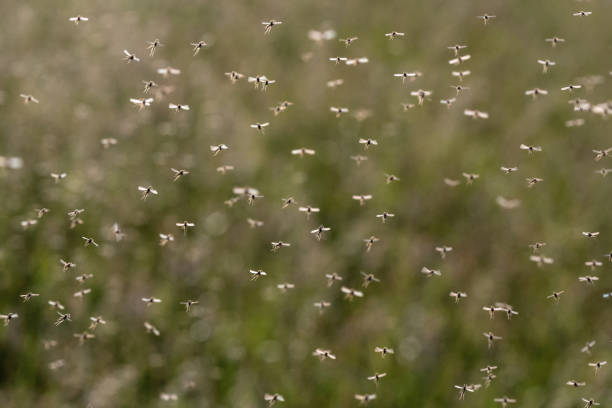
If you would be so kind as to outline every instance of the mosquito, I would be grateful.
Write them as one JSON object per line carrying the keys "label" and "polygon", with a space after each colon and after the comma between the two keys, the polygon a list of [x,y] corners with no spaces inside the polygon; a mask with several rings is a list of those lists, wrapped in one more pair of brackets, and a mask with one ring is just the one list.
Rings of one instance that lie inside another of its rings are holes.
{"label": "mosquito", "polygon": [[129,63],[133,61],[135,62],[139,62],[140,60],[137,56],[124,49],[123,52],[125,56],[124,59],[125,60]]}
{"label": "mosquito", "polygon": [[192,55],[196,56],[199,52],[202,49],[208,45],[205,41],[201,40],[199,41],[190,43],[194,48],[193,47],[194,54]]}
{"label": "mosquito", "polygon": [[264,34],[269,34],[274,26],[281,25],[282,23],[281,21],[271,20],[267,22],[262,22],[261,24],[265,26],[265,29]]}

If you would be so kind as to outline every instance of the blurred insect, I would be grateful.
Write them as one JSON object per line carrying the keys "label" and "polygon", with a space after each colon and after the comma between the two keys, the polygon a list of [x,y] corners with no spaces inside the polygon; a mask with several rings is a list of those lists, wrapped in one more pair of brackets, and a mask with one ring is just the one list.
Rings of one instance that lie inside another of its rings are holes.
{"label": "blurred insect", "polygon": [[123,52],[125,56],[124,59],[125,60],[129,63],[133,61],[138,62],[141,60],[135,55],[124,49]]}
{"label": "blurred insect", "polygon": [[488,388],[491,384],[494,378],[495,380],[496,376],[496,375],[492,373],[489,373],[484,377],[481,378],[484,380],[485,388]]}
{"label": "blurred insect", "polygon": [[4,326],[8,326],[11,320],[18,318],[18,314],[10,312],[5,315],[6,314],[0,314],[0,320],[3,320],[4,324]]}
{"label": "blurred insect", "polygon": [[159,235],[160,239],[160,246],[164,246],[169,242],[170,242],[174,241],[174,237],[173,234],[164,234],[160,233]]}
{"label": "blurred insect", "polygon": [[187,300],[183,302],[180,302],[180,304],[185,305],[186,311],[187,312],[189,312],[192,305],[200,303],[198,301],[188,300]]}
{"label": "blurred insect", "polygon": [[106,323],[106,321],[101,317],[103,316],[99,316],[95,317],[90,317],[91,323],[88,329],[95,330],[99,324],[105,325]]}
{"label": "blurred insect", "polygon": [[596,160],[594,161],[598,161],[605,157],[609,157],[612,156],[612,147],[610,148],[599,150],[592,150],[595,155],[594,159]]}
{"label": "blurred insect", "polygon": [[247,218],[247,221],[250,227],[253,228],[262,227],[264,224],[264,222],[259,220],[251,219],[253,218]]}
{"label": "blurred insect", "polygon": [[449,293],[449,297],[451,297],[455,299],[455,303],[459,303],[460,299],[469,297],[468,296],[465,292],[456,291],[458,292],[452,291]]}
{"label": "blurred insect", "polygon": [[612,169],[602,168],[603,169],[596,170],[595,173],[602,175],[604,178],[608,173],[612,173]]}
{"label": "blurred insect", "polygon": [[269,126],[269,122],[264,122],[266,123],[259,123],[251,124],[250,127],[256,129],[262,133],[262,134],[265,133],[264,130],[265,127]]}
{"label": "blurred insect", "polygon": [[185,111],[189,111],[190,109],[189,105],[185,105],[169,103],[169,109],[174,110],[177,112]]}
{"label": "blurred insect", "polygon": [[208,45],[205,41],[201,40],[199,41],[190,43],[194,48],[193,47],[194,54],[193,54],[194,56],[198,54],[201,49]]}
{"label": "blurred insect", "polygon": [[376,399],[376,394],[362,394],[364,395],[359,394],[355,394],[355,400],[356,398],[359,402],[360,400],[360,404],[366,404],[371,401],[375,399]]}
{"label": "blurred insect", "polygon": [[91,289],[89,288],[75,292],[73,295],[73,297],[83,299],[85,296],[86,295],[91,293]]}
{"label": "blurred insect", "polygon": [[234,71],[230,71],[223,74],[228,77],[233,84],[237,83],[236,82],[244,77],[244,75],[238,72]]}
{"label": "blurred insect", "polygon": [[583,125],[584,125],[585,121],[584,119],[580,118],[578,119],[569,120],[565,122],[565,126],[569,128],[575,127],[579,127]]}
{"label": "blurred insect", "polygon": [[154,100],[153,98],[130,98],[130,102],[138,106],[139,110],[141,110],[145,108],[150,106]]}
{"label": "blurred insect", "polygon": [[574,90],[582,88],[582,85],[575,85],[571,84],[567,86],[561,88],[562,91],[566,91],[573,92]]}
{"label": "blurred insect", "polygon": [[595,282],[599,280],[599,277],[595,276],[582,276],[577,279],[581,282],[585,282],[588,285],[593,285],[594,283]]}
{"label": "blurred insect", "polygon": [[595,371],[595,375],[597,375],[599,369],[608,363],[606,362],[608,361],[597,361],[599,362],[594,362],[588,363],[588,366],[593,367]]}
{"label": "blurred insect", "polygon": [[500,307],[496,307],[492,305],[490,306],[486,306],[482,307],[483,310],[488,312],[491,320],[492,319],[494,318],[494,312],[498,311],[502,311],[504,310]]}
{"label": "blurred insect", "polygon": [[465,90],[469,90],[471,88],[460,85],[451,85],[450,87],[454,89],[455,89],[457,97],[458,96],[459,96],[461,92]]}
{"label": "blurred insect", "polygon": [[505,303],[497,302],[496,302],[495,306],[501,311],[505,312],[507,316],[507,319],[510,320],[513,315],[519,315],[519,312],[515,311],[511,305]]}
{"label": "blurred insect", "polygon": [[598,232],[582,232],[582,235],[589,238],[596,238],[598,237],[600,233]]}
{"label": "blurred insect", "polygon": [[593,13],[590,11],[585,11],[581,10],[581,11],[576,12],[572,14],[574,16],[583,17],[591,15]]}
{"label": "blurred insect", "polygon": [[369,238],[362,240],[365,242],[366,248],[366,252],[369,252],[371,249],[374,243],[378,242],[379,240],[380,239],[374,236],[370,236]]}
{"label": "blurred insect", "polygon": [[360,272],[363,278],[363,282],[362,285],[365,289],[366,288],[368,287],[370,283],[375,282],[380,282],[380,280],[372,274],[367,274],[363,272]]}
{"label": "blurred insect", "polygon": [[185,235],[186,235],[187,229],[195,226],[195,223],[189,222],[185,220],[185,221],[178,223],[176,223],[176,226],[183,230],[184,234]]}
{"label": "blurred insect", "polygon": [[145,306],[149,307],[155,303],[161,303],[162,301],[163,300],[153,297],[144,297],[140,299],[147,305]]}
{"label": "blurred insect", "polygon": [[458,56],[460,51],[468,47],[467,45],[461,45],[457,44],[455,45],[446,47],[450,50],[453,51],[455,56]]}
{"label": "blurred insect", "polygon": [[453,387],[460,390],[458,400],[463,400],[466,392],[474,392],[478,390],[481,387],[480,384],[473,384],[469,385],[465,384],[461,386],[457,385]]}
{"label": "blurred insect", "polygon": [[147,333],[151,333],[155,335],[156,336],[160,336],[160,332],[159,331],[156,327],[145,321],[144,324],[145,329]]}
{"label": "blurred insect", "polygon": [[30,227],[37,224],[38,222],[37,220],[33,219],[28,219],[30,220],[25,220],[20,222],[20,224],[24,230],[26,230]]}
{"label": "blurred insect", "polygon": [[57,183],[61,180],[65,179],[67,176],[67,174],[63,172],[61,173],[51,173],[50,176],[54,179],[55,183]]}
{"label": "blurred insect", "polygon": [[425,274],[428,278],[434,276],[440,276],[442,275],[440,271],[439,270],[431,269],[427,267],[422,267],[421,272],[421,273]]}
{"label": "blurred insect", "polygon": [[376,373],[372,376],[368,376],[367,379],[371,381],[375,381],[373,382],[378,386],[380,379],[386,376],[388,374],[384,373]]}
{"label": "blurred insect", "polygon": [[260,84],[262,83],[267,79],[265,75],[258,75],[254,77],[249,76],[247,79],[248,83],[254,83],[254,88],[257,89],[258,89]]}
{"label": "blurred insect", "polygon": [[284,209],[291,205],[297,204],[297,201],[292,197],[288,197],[290,198],[282,198],[282,203],[283,201],[282,208]]}
{"label": "blurred insect", "polygon": [[431,95],[432,93],[431,91],[423,90],[419,89],[419,90],[411,92],[411,95],[417,97],[418,103],[418,105],[423,105],[423,103],[427,97]]}
{"label": "blurred insect", "polygon": [[277,252],[280,249],[284,247],[290,247],[291,245],[290,243],[286,243],[282,241],[277,241],[279,242],[271,242],[271,247],[272,247],[271,251],[273,252]]}
{"label": "blurred insect", "polygon": [[480,177],[479,174],[469,173],[465,173],[464,171],[463,175],[466,179],[466,183],[468,184],[472,184],[474,180],[478,179]]}
{"label": "blurred insect", "polygon": [[138,191],[140,191],[142,192],[141,197],[142,200],[146,200],[151,194],[154,195],[158,195],[158,191],[152,188],[152,186],[145,187],[141,186],[138,186]]}
{"label": "blurred insect", "polygon": [[479,370],[482,372],[491,373],[499,367],[496,366],[487,366]]}
{"label": "blurred insect", "polygon": [[394,354],[394,350],[390,348],[386,347],[375,347],[374,352],[379,353],[380,353],[382,358],[389,354]]}
{"label": "blurred insect", "polygon": [[502,408],[506,408],[509,404],[513,404],[516,403],[516,399],[509,398],[505,396],[504,397],[498,398],[494,398],[494,402],[497,402],[501,404]]}
{"label": "blurred insect", "polygon": [[581,352],[586,353],[590,355],[591,353],[591,349],[595,346],[596,342],[597,341],[593,340],[586,343],[585,345],[581,350]]}
{"label": "blurred insect", "polygon": [[347,60],[347,58],[345,57],[331,57],[330,56],[329,61],[335,62],[335,64],[339,64],[341,62],[346,62]]}
{"label": "blurred insect", "polygon": [[71,314],[69,313],[64,314],[60,312],[56,312],[59,316],[55,322],[55,326],[59,326],[61,324],[66,321],[71,321]]}
{"label": "blurred insect", "polygon": [[82,333],[75,333],[73,336],[79,340],[79,344],[82,345],[88,340],[91,339],[95,338],[95,335],[87,332],[86,331]]}
{"label": "blurred insect", "polygon": [[277,393],[273,394],[266,394],[268,393],[264,394],[264,400],[267,401],[270,407],[274,405],[277,402],[283,402],[285,401],[283,396]]}
{"label": "blurred insect", "polygon": [[329,358],[330,359],[335,360],[336,356],[329,350],[325,350],[318,348],[312,353],[312,355],[317,357],[322,361]]}
{"label": "blurred insect", "polygon": [[612,251],[609,252],[609,253],[602,255],[608,259],[608,261],[612,263]]}
{"label": "blurred insect", "polygon": [[232,165],[224,165],[216,168],[216,171],[224,175],[228,172],[234,170],[234,166]]}
{"label": "blurred insect", "polygon": [[372,199],[372,195],[352,195],[352,199],[355,200],[359,201],[361,206],[365,205],[365,202]]}
{"label": "blurred insect", "polygon": [[346,47],[347,47],[353,43],[354,41],[358,40],[358,37],[348,37],[345,39],[339,39],[339,41],[344,43]]}
{"label": "blurred insect", "polygon": [[576,388],[578,387],[585,386],[586,384],[586,382],[579,382],[574,380],[570,380],[566,382],[566,384],[572,386]]}
{"label": "blurred insect", "polygon": [[75,278],[75,279],[80,284],[84,283],[87,279],[93,278],[93,274],[83,274],[76,277]]}
{"label": "blurred insect", "polygon": [[506,174],[510,174],[514,172],[518,171],[518,167],[507,167],[501,166],[500,169]]}
{"label": "blurred insect", "polygon": [[38,104],[39,102],[39,100],[31,95],[27,94],[20,94],[20,97],[24,99],[24,104],[27,104],[31,102]]}
{"label": "blurred insect", "polygon": [[165,77],[167,77],[170,75],[180,75],[181,71],[182,70],[170,67],[163,67],[165,68],[161,68],[157,69],[157,73]]}
{"label": "blurred insect", "polygon": [[394,77],[397,77],[402,78],[402,83],[405,84],[407,79],[409,79],[411,80],[417,77],[417,74],[414,72],[404,72],[400,73],[396,73],[395,72]]}
{"label": "blurred insect", "polygon": [[118,242],[122,240],[125,236],[125,235],[122,231],[118,223],[114,223],[112,227],[112,231],[113,235],[115,238],[116,242]]}
{"label": "blurred insect", "polygon": [[220,144],[218,145],[212,145],[211,144],[210,149],[214,156],[218,155],[221,152],[229,149],[229,146],[228,146],[224,144]]}
{"label": "blurred insect", "polygon": [[319,239],[319,242],[322,238],[323,233],[331,230],[331,228],[320,225],[319,227],[313,230],[311,230],[311,234],[314,234],[318,241]]}
{"label": "blurred insect", "polygon": [[306,155],[315,155],[316,151],[312,149],[306,148],[298,148],[300,149],[295,149],[291,150],[291,154],[299,156],[301,158],[302,158]]}
{"label": "blurred insect", "polygon": [[540,267],[544,264],[552,264],[554,263],[554,259],[541,255],[531,255],[529,259],[531,261],[536,263],[538,267]]}
{"label": "blurred insect", "polygon": [[534,152],[541,152],[542,150],[541,146],[531,146],[523,144],[521,144],[520,147],[521,150],[527,150],[529,154],[530,154]]}
{"label": "blurred insect", "polygon": [[307,207],[299,207],[299,212],[303,212],[306,213],[307,219],[309,219],[310,214],[320,212],[320,210],[319,208],[315,208],[310,206],[305,206]]}
{"label": "blurred insect", "polygon": [[490,20],[496,18],[496,16],[495,15],[491,15],[485,14],[481,16],[477,16],[477,18],[482,19],[486,26],[489,21]]}
{"label": "blurred insect", "polygon": [[342,79],[334,79],[336,80],[331,80],[326,83],[327,87],[331,88],[335,88],[342,85],[344,82],[344,80]]}
{"label": "blurred insect", "polygon": [[378,144],[378,142],[376,140],[372,139],[366,139],[360,138],[359,140],[359,144],[363,144],[364,146],[364,150],[366,150],[371,146],[377,146]]}
{"label": "blurred insect", "polygon": [[285,293],[288,289],[292,289],[295,288],[295,285],[291,283],[283,283],[281,284],[276,284],[277,288],[281,290],[281,292]]}
{"label": "blurred insect", "polygon": [[456,102],[456,98],[452,97],[454,98],[444,99],[440,100],[440,103],[447,106],[447,108],[449,108]]}
{"label": "blurred insect", "polygon": [[545,39],[546,42],[550,42],[552,46],[552,47],[556,47],[557,44],[565,42],[565,39],[561,38],[555,36],[555,37]]}
{"label": "blurred insect", "polygon": [[251,270],[253,269],[249,270],[249,273],[252,275],[251,280],[257,280],[259,277],[268,275],[267,274],[267,273],[261,270]]}
{"label": "blurred insect", "polygon": [[539,96],[542,95],[547,95],[548,93],[548,91],[539,88],[535,88],[530,90],[525,91],[525,95],[530,96],[532,96],[534,100]]}
{"label": "blurred insect", "polygon": [[43,217],[46,214],[50,212],[50,210],[46,208],[42,207],[44,208],[37,209],[35,210],[39,219]]}
{"label": "blurred insect", "polygon": [[540,249],[547,245],[545,242],[536,242],[532,244],[527,245],[533,250],[533,253],[535,253]]}
{"label": "blurred insect", "polygon": [[547,296],[547,298],[556,300],[554,301],[559,303],[560,297],[565,291],[563,290],[558,292],[554,291],[553,291],[551,295]]}
{"label": "blurred insect", "polygon": [[489,117],[488,113],[479,111],[477,110],[471,110],[468,109],[464,110],[464,115],[467,116],[471,117],[474,119],[488,119]]}
{"label": "blurred insect", "polygon": [[450,60],[447,62],[451,65],[459,65],[466,61],[471,59],[471,55],[464,55],[460,56],[457,56],[459,57]]}
{"label": "blurred insect", "polygon": [[584,407],[585,408],[589,408],[593,406],[597,406],[601,404],[597,402],[596,403],[594,399],[590,398],[591,399],[582,398],[582,402],[583,401],[586,403]]}
{"label": "blurred insect", "polygon": [[104,138],[100,140],[101,145],[102,143],[103,148],[108,149],[110,146],[115,145],[117,144],[117,140],[114,138]]}
{"label": "blurred insect", "polygon": [[56,309],[56,308],[60,310],[64,310],[66,308],[58,301],[49,300],[48,303],[51,307],[52,309]]}
{"label": "blurred insect", "polygon": [[160,395],[160,399],[163,401],[177,401],[178,399],[178,395],[174,393],[161,393]]}
{"label": "blurred insect", "polygon": [[387,33],[384,35],[391,40],[395,39],[399,37],[403,37],[405,34],[401,32],[391,31],[393,32]]}
{"label": "blurred insect", "polygon": [[[459,181],[461,180],[456,180],[448,178],[444,178],[443,180],[445,184],[451,187],[455,187],[462,183]],[[476,178],[480,177],[478,175],[474,175],[472,176],[477,176]]]}
{"label": "blurred insect", "polygon": [[454,71],[450,74],[455,77],[458,77],[461,83],[463,81],[463,77],[468,76],[472,73],[470,72],[472,71],[466,70],[462,71]]}
{"label": "blurred insect", "polygon": [[77,25],[81,22],[85,22],[89,20],[89,18],[87,17],[82,16],[78,15],[79,16],[69,18],[69,21],[74,22],[76,26]]}
{"label": "blurred insect", "polygon": [[65,272],[72,268],[76,267],[76,264],[68,261],[64,261],[63,259],[60,259],[60,263],[61,263],[63,267],[63,271]]}
{"label": "blurred insect", "polygon": [[415,107],[415,105],[410,103],[402,103],[403,111],[408,111],[413,108]]}
{"label": "blurred insect", "polygon": [[382,223],[386,223],[387,218],[391,218],[395,216],[394,214],[386,212],[382,212],[384,213],[378,214],[377,213],[376,217],[381,219]]}
{"label": "blurred insect", "polygon": [[487,339],[488,343],[488,347],[490,350],[493,346],[495,341],[503,339],[502,338],[502,337],[494,335],[492,332],[483,333],[483,334]]}
{"label": "blurred insect", "polygon": [[445,258],[447,253],[451,252],[453,249],[453,247],[447,246],[437,246],[439,247],[435,247],[435,251],[439,253],[442,259],[444,259]]}
{"label": "blurred insect", "polygon": [[601,267],[603,264],[603,263],[594,259],[592,260],[584,262],[587,267],[588,265],[593,272],[597,267]]}
{"label": "blurred insect", "polygon": [[360,165],[362,161],[367,161],[368,159],[366,156],[358,155],[354,156],[351,156],[351,160],[355,161],[358,167]]}
{"label": "blurred insect", "polygon": [[334,106],[330,107],[330,111],[336,114],[336,118],[339,118],[342,114],[350,112],[348,108],[338,107],[332,107]]}
{"label": "blurred insect", "polygon": [[354,297],[363,297],[363,292],[350,288],[344,286],[342,287],[341,288],[341,292],[345,294],[345,299],[352,301]]}
{"label": "blurred insect", "polygon": [[313,303],[314,306],[320,310],[318,311],[322,314],[324,309],[331,306],[331,303],[329,302],[324,301],[321,301]]}
{"label": "blurred insect", "polygon": [[530,178],[526,178],[527,184],[528,187],[530,188],[543,181],[545,181],[541,178],[535,177],[528,177]]}
{"label": "blurred insect", "polygon": [[154,54],[157,48],[162,47],[163,47],[159,39],[155,39],[155,40],[151,42],[147,41],[147,50],[149,50],[149,54],[150,56],[154,56]]}
{"label": "blurred insect", "polygon": [[262,22],[261,24],[265,26],[265,34],[269,34],[271,31],[272,27],[279,25],[283,24],[282,23],[281,21],[271,20],[267,22]]}
{"label": "blurred insect", "polygon": [[88,247],[86,246],[92,245],[96,247],[100,246],[95,242],[93,238],[83,237],[81,238],[84,240],[85,240],[84,246]]}
{"label": "blurred insect", "polygon": [[537,59],[538,64],[542,65],[543,69],[543,73],[545,74],[547,73],[549,68],[556,65],[556,63],[547,59],[543,60]]}
{"label": "blurred insect", "polygon": [[328,282],[327,281],[327,286],[330,287],[334,284],[335,281],[341,281],[344,279],[336,273],[335,272],[331,274],[326,274],[325,277],[327,278]]}
{"label": "blurred insect", "polygon": [[263,91],[267,90],[267,87],[272,84],[276,83],[276,80],[272,80],[267,78],[263,78],[261,82],[261,90]]}

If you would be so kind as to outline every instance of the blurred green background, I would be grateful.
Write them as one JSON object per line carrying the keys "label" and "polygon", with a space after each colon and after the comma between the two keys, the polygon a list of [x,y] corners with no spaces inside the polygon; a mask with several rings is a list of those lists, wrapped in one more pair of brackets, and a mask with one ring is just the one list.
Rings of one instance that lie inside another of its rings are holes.
{"label": "blurred green background", "polygon": [[[20,317],[0,329],[0,404],[4,407],[120,407],[166,405],[159,393],[177,393],[179,407],[264,407],[263,393],[281,393],[287,407],[345,407],[359,405],[353,394],[377,393],[376,407],[494,406],[493,398],[508,395],[524,407],[578,407],[582,397],[593,397],[605,406],[611,400],[609,368],[595,376],[587,362],[610,358],[610,304],[601,295],[610,289],[610,264],[601,256],[611,250],[610,180],[593,172],[612,165],[609,158],[594,163],[590,150],[611,147],[610,122],[589,113],[573,112],[567,100],[576,96],[601,104],[610,95],[610,2],[537,1],[283,1],[117,0],[47,2],[5,2],[0,17],[0,156],[23,158],[23,169],[0,169],[0,313],[17,312]],[[337,272],[348,287],[361,288],[361,270],[382,280],[365,289],[365,298],[345,302],[337,284],[328,289],[324,274]],[[454,384],[482,383],[479,367],[499,365],[493,384],[458,401]],[[155,80],[171,94],[159,95],[151,107],[140,112],[128,99],[144,97],[142,80]],[[233,85],[223,74],[232,70],[277,80],[266,92],[257,91],[244,79]],[[462,82],[469,87],[449,110],[438,101],[454,95],[452,70],[469,69],[473,73]],[[256,187],[264,197],[250,206],[243,200],[227,208],[234,185]],[[499,301],[510,303],[521,314],[509,321],[500,313],[492,321],[481,307]],[[86,331],[90,317],[99,315],[109,322],[95,330],[96,337],[80,347],[73,334]],[[605,261],[594,288],[578,282],[577,277],[590,273],[584,262],[593,258]],[[530,259],[530,242],[547,241],[544,253],[556,261],[539,269]],[[446,46],[464,42],[472,59],[456,69],[446,62],[453,56]],[[294,207],[281,210],[282,197],[322,209],[308,219]],[[401,103],[416,103],[410,92],[420,88],[434,92],[424,106],[403,111]],[[46,302],[60,300],[74,320],[55,327],[56,313]],[[462,171],[481,174],[472,186],[447,187],[443,178],[462,179]],[[332,56],[369,57],[370,63],[353,67],[327,61]],[[307,37],[310,30],[336,30],[337,38],[316,43]],[[44,205],[51,212],[25,231],[19,225]],[[83,224],[70,230],[67,211],[84,207]],[[310,354],[317,347],[333,350],[338,360],[321,362]],[[424,75],[404,87],[394,73],[419,70]],[[496,205],[496,196],[522,200],[519,208],[508,210]],[[462,115],[467,107],[489,112],[490,120],[473,120]],[[160,194],[141,202],[137,185],[152,185]],[[321,224],[333,228],[320,243],[308,232]],[[490,351],[482,334],[490,330],[504,338]],[[289,152],[302,146],[317,150],[316,156],[298,159]],[[559,89],[571,83],[594,84],[568,96]],[[276,117],[269,109],[285,99],[295,104]],[[374,346],[392,346],[396,354],[383,359],[374,353]],[[155,70],[168,66],[179,68],[182,75],[163,78]],[[558,63],[545,76],[536,61],[545,57]],[[145,47],[157,37],[165,45],[151,58]],[[536,86],[550,93],[534,101],[523,92]],[[189,169],[192,173],[173,183],[170,167]],[[418,272],[424,266],[442,270],[442,276],[429,279]],[[272,254],[269,241],[289,241],[293,246]],[[518,148],[521,143],[543,146],[543,152],[530,155]],[[174,224],[186,219],[197,225],[184,236]],[[176,114],[168,109],[168,103],[189,104],[192,111]],[[284,21],[267,36],[261,22],[271,19]],[[190,43],[201,39],[210,44],[194,58]],[[225,142],[231,149],[213,157],[208,146]],[[111,226],[117,221],[127,237],[115,243]],[[443,244],[455,247],[443,261],[433,248]],[[328,107],[346,106],[352,111],[337,120]],[[449,290],[467,291],[469,297],[454,305]],[[380,144],[364,152],[358,138],[374,138]],[[159,247],[159,232],[176,235],[174,243]],[[124,48],[142,58],[138,64],[122,61]],[[249,268],[266,270],[268,276],[250,282]],[[333,303],[321,316],[312,304],[322,299]],[[566,290],[559,305],[545,298],[554,290]],[[579,351],[588,340],[598,341],[591,357]],[[362,240],[372,235],[381,238],[367,254]],[[264,135],[248,127],[254,122],[271,122]],[[373,194],[364,207],[350,198],[352,194]],[[571,378],[588,382],[580,391],[563,384]],[[180,303],[188,298],[200,301],[188,315]],[[378,387],[366,378],[376,372],[388,373]],[[81,236],[93,236],[101,247],[83,247]],[[76,262],[77,269],[63,273],[60,258]],[[140,297],[160,297],[164,302],[147,308]],[[553,49],[544,39],[555,35],[567,41]],[[498,16],[486,27],[475,17],[484,13]],[[20,93],[33,94],[41,103],[24,105]],[[159,338],[145,332],[144,320],[161,330]],[[375,216],[384,210],[396,215],[384,225]],[[587,19],[570,16],[582,7],[594,11]],[[297,287],[284,295],[275,284],[293,282]],[[525,177],[541,177],[545,181],[528,190]],[[585,126],[566,128],[565,121],[584,117]],[[406,37],[391,42],[383,35],[395,29]],[[74,276],[92,272],[94,278],[79,286]],[[25,304],[18,296],[29,291],[42,294]],[[116,137],[118,144],[104,150],[99,140]],[[50,172],[67,172],[67,178],[55,185]],[[67,19],[80,14],[91,19],[76,26]],[[520,172],[506,176],[498,168],[517,165]],[[582,238],[581,231],[602,231],[599,239]],[[364,153],[370,159],[358,166],[349,157]],[[215,168],[229,163],[236,169],[223,176]],[[81,288],[93,289],[82,301],[72,295]],[[246,218],[264,221],[263,228],[250,229]],[[400,177],[399,183],[385,184],[385,172]],[[328,89],[326,81],[343,78],[344,85]],[[359,36],[348,49],[337,39]],[[45,350],[43,340],[57,340],[57,347]],[[61,359],[65,366],[51,371],[49,364]]]}

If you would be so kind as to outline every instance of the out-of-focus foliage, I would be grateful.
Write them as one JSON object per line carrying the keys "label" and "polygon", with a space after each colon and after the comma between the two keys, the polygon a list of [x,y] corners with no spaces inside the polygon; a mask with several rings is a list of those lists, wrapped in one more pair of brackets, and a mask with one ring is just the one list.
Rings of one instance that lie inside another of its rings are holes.
{"label": "out-of-focus foliage", "polygon": [[[603,368],[596,377],[586,363],[610,357],[610,306],[601,296],[610,286],[611,265],[601,256],[611,249],[610,180],[593,172],[612,165],[609,158],[594,163],[590,150],[611,147],[610,122],[590,113],[574,112],[567,101],[576,96],[598,104],[610,98],[610,2],[486,0],[470,1],[290,1],[112,0],[51,2],[37,0],[4,2],[0,16],[0,156],[23,158],[23,169],[0,169],[0,313],[17,312],[20,317],[0,329],[0,405],[4,407],[161,406],[160,392],[178,393],[177,407],[264,407],[264,392],[283,394],[286,407],[345,407],[357,405],[355,393],[377,393],[376,407],[494,406],[493,398],[508,394],[524,407],[575,407],[586,396],[610,403],[610,369]],[[360,288],[362,270],[381,279],[364,290],[365,297],[345,302],[338,283],[328,289],[324,274],[337,272],[347,287]],[[128,99],[144,96],[142,80],[153,80],[173,91],[140,112]],[[454,384],[482,383],[479,367],[499,365],[493,384],[458,401]],[[233,70],[249,75],[262,74],[277,81],[262,93],[243,79],[233,86],[223,73]],[[438,100],[454,96],[452,70],[471,69],[463,84],[469,87],[449,110]],[[256,187],[264,197],[250,206],[243,200],[228,208],[234,185]],[[481,307],[499,301],[510,303],[520,314],[509,321],[500,313],[492,321]],[[577,277],[590,273],[584,262],[594,257],[605,262],[594,288],[578,282]],[[541,268],[529,261],[530,242],[548,242],[542,252],[556,261]],[[447,64],[453,53],[445,47],[464,42],[472,59],[457,68]],[[109,322],[93,331],[96,337],[80,347],[74,333],[82,333],[97,314]],[[404,112],[400,103],[417,102],[409,93],[420,88],[434,91],[424,105]],[[73,319],[57,327],[48,300],[60,300]],[[281,210],[282,197],[322,209],[308,219],[294,207]],[[369,159],[357,167],[349,156],[364,153],[358,138],[374,138],[380,143],[365,152]],[[307,37],[309,29],[336,30],[337,39],[316,43]],[[481,174],[472,185],[445,186],[444,177],[462,179],[462,171]],[[368,57],[370,63],[352,67],[327,61],[332,56]],[[321,362],[310,354],[317,346],[334,351],[338,360]],[[83,207],[83,224],[70,230],[67,211]],[[403,86],[393,73],[419,70],[423,76]],[[507,211],[496,204],[497,196],[522,200],[519,208]],[[462,114],[467,107],[487,111],[491,119],[474,121]],[[40,206],[51,211],[24,232],[19,221],[34,218]],[[589,84],[595,78],[601,82],[568,95],[559,90],[570,83]],[[152,185],[160,194],[141,202],[137,185]],[[314,157],[296,158],[289,151],[303,146],[317,150]],[[482,333],[490,330],[503,338],[489,351]],[[295,103],[277,117],[268,109],[284,99]],[[308,232],[322,224],[333,229],[319,242]],[[164,78],[155,72],[166,65],[181,69],[181,75]],[[545,57],[558,63],[545,76],[536,61]],[[284,22],[266,36],[261,22],[274,18]],[[374,346],[392,346],[396,353],[384,359],[374,353]],[[144,47],[157,37],[164,44],[152,58]],[[536,87],[550,91],[533,102],[523,91]],[[192,173],[173,183],[170,167],[189,169]],[[442,270],[442,277],[427,278],[418,271],[424,266]],[[518,149],[521,143],[543,146],[543,152],[530,154]],[[563,384],[569,379],[586,380],[587,387],[578,391]],[[158,233],[174,233],[177,240],[161,248]],[[435,245],[453,245],[454,251],[441,261]],[[115,243],[111,226],[117,221],[127,236]],[[463,290],[470,296],[455,305],[448,291]],[[204,39],[210,45],[194,56],[190,43]],[[190,112],[172,113],[167,103],[189,104]],[[333,303],[321,316],[312,303],[324,299]],[[579,351],[588,340],[598,340],[591,357]],[[367,254],[362,240],[373,234],[380,239]],[[377,372],[388,373],[378,387],[365,378]],[[352,111],[337,120],[329,106],[347,107]],[[270,252],[270,240],[292,243],[277,253]],[[142,58],[140,63],[122,61],[124,48]],[[350,198],[352,194],[373,194],[364,207]],[[209,145],[225,143],[230,149],[212,157]],[[174,224],[186,220],[197,224],[184,235]],[[263,135],[249,127],[250,123],[270,121]],[[386,210],[396,215],[384,225],[374,216]],[[265,270],[268,275],[251,282],[249,268]],[[383,35],[393,30],[405,32],[405,38],[390,41]],[[141,297],[160,297],[164,302],[146,308]],[[20,93],[33,94],[41,103],[24,105]],[[145,332],[145,320],[161,330],[159,338]],[[558,304],[545,297],[555,290],[566,290]],[[567,41],[554,48],[543,40],[556,35]],[[75,270],[61,271],[60,258],[77,263]],[[78,13],[91,19],[76,26],[67,20]],[[498,16],[486,27],[476,16],[485,13]],[[199,300],[188,314],[179,303],[187,299]],[[338,39],[355,35],[360,38],[347,49]],[[42,295],[22,304],[19,295],[30,291]],[[580,18],[570,15],[581,8],[593,10],[592,16]],[[567,128],[565,121],[584,117],[584,126]],[[545,180],[529,190],[525,177],[539,177]],[[84,247],[82,237],[94,237],[101,247]],[[519,166],[519,172],[505,176],[500,165]],[[93,289],[82,301],[72,295],[83,287]],[[275,286],[286,281],[297,286],[284,294]],[[80,286],[74,278],[85,272],[95,276]],[[223,176],[215,168],[231,163],[236,169]],[[50,172],[67,172],[67,178],[55,184]],[[246,218],[264,221],[264,227],[250,229]],[[599,239],[583,238],[581,231],[601,231]],[[99,142],[114,137],[119,143],[105,150]],[[399,183],[385,184],[385,172],[400,177]],[[327,80],[345,79],[337,89],[326,88]],[[52,371],[48,365],[61,358],[66,366]],[[58,346],[45,351],[42,341],[54,339]]]}

